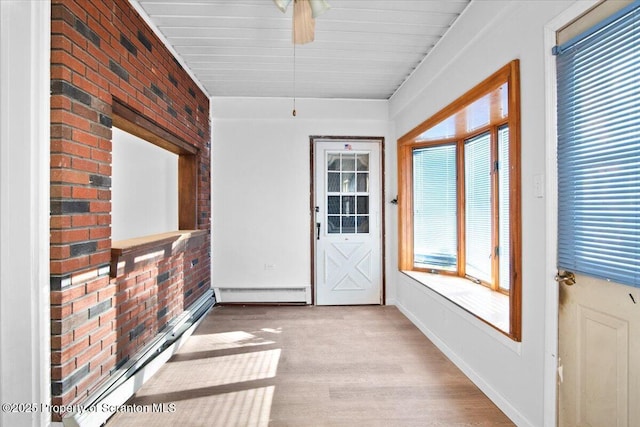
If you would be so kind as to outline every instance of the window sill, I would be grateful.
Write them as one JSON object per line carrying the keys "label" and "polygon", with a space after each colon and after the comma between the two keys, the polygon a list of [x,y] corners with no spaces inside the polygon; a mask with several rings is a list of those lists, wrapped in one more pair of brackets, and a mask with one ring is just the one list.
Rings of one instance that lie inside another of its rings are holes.
{"label": "window sill", "polygon": [[170,232],[112,242],[111,253],[111,266],[110,273],[111,277],[116,277],[130,272],[159,259],[171,256],[172,254],[183,250],[186,244],[196,244],[207,235],[207,230],[180,230]]}
{"label": "window sill", "polygon": [[509,335],[509,300],[508,296],[472,282],[463,278],[412,271],[402,271],[403,273],[444,297],[471,314],[505,334]]}

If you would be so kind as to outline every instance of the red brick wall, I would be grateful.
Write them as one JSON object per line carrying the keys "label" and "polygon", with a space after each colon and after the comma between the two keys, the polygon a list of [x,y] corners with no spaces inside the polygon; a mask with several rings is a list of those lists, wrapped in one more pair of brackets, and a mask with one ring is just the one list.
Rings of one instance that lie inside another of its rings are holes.
{"label": "red brick wall", "polygon": [[138,254],[153,258],[136,264],[131,272],[119,274],[112,282],[116,287],[113,300],[116,310],[117,340],[114,347],[119,365],[125,363],[134,356],[135,352],[155,337],[157,332],[163,329],[169,321],[179,315],[197,299],[209,285],[209,271],[208,262],[200,262],[209,260],[209,240],[204,236],[195,236],[188,238],[184,237],[161,247],[155,247]]}
{"label": "red brick wall", "polygon": [[209,269],[207,261],[209,257],[209,240],[204,236],[196,236],[188,238],[184,237],[161,248],[156,247],[143,252],[145,256],[159,252],[151,261],[147,260],[134,267],[133,271],[121,274],[111,281],[115,286],[112,302],[115,309],[116,342],[112,346],[118,364],[123,364],[133,357],[138,350],[156,336],[157,332],[163,330],[170,320],[179,315],[197,299],[209,285]]}
{"label": "red brick wall", "polygon": [[113,371],[156,335],[164,325],[205,292],[209,285],[209,234],[197,245],[172,254],[125,276],[110,280],[111,216],[111,154],[112,102],[116,98],[164,129],[199,149],[198,229],[210,230],[209,140],[210,136],[208,99],[126,0],[53,0],[51,34],[51,240],[52,393],[54,404],[78,403],[105,381]]}

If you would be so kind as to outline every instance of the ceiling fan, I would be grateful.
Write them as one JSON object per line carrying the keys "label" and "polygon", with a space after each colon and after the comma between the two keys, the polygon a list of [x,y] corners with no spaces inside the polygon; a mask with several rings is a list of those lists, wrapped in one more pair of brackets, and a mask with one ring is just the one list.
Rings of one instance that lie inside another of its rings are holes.
{"label": "ceiling fan", "polygon": [[294,44],[305,44],[313,41],[315,32],[315,18],[323,13],[331,7],[326,0],[273,0],[277,7],[285,14],[290,3],[293,1],[294,5],[293,14],[293,19],[292,38]]}

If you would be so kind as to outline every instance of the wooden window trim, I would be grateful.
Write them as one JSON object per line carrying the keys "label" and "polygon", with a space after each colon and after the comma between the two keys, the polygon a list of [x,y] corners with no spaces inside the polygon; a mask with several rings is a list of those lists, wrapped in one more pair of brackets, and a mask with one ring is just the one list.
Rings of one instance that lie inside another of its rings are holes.
{"label": "wooden window trim", "polygon": [[198,157],[199,149],[190,144],[159,126],[138,112],[134,110],[119,100],[114,99],[112,106],[112,117],[113,125],[127,132],[143,139],[159,147],[178,155],[178,230],[197,230],[197,196],[198,174]]}
{"label": "wooden window trim", "polygon": [[[521,237],[521,201],[520,96],[519,60],[513,60],[438,112],[398,139],[398,223],[399,243],[398,266],[400,271],[421,271],[414,267],[413,252],[413,207],[412,192],[413,150],[420,147],[467,139],[471,136],[490,130],[492,138],[497,138],[497,129],[505,124],[509,125],[510,150],[509,177],[510,251],[509,256],[511,269],[510,273],[509,312],[509,331],[503,331],[485,320],[480,319],[516,341],[521,341],[522,282]],[[466,108],[478,99],[499,88],[503,83],[508,83],[508,116],[505,122],[493,123],[483,129],[477,129],[468,134],[458,134],[455,138],[438,141],[417,141],[418,137],[431,128]],[[459,236],[465,236],[460,227],[464,227],[464,206],[459,205],[465,201],[460,196],[457,203],[460,216],[458,223]],[[458,171],[464,170],[463,155],[464,144],[459,144],[457,152]],[[460,271],[464,272],[464,250],[458,250],[458,275]],[[458,175],[458,194],[464,194],[464,180]],[[497,218],[494,214],[493,226],[497,228]],[[460,244],[464,247],[464,239]]]}

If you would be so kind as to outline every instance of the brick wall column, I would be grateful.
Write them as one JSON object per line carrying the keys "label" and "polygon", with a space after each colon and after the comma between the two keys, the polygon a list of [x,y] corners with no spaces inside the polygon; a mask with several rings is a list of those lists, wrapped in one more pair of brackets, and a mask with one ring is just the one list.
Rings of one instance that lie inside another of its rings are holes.
{"label": "brick wall column", "polygon": [[[52,4],[51,39],[51,212],[50,227],[52,396],[54,405],[80,402],[108,378],[114,368],[157,334],[162,322],[141,326],[134,319],[133,311],[143,312],[154,295],[143,288],[140,295],[127,291],[126,280],[109,278],[111,251],[111,194],[112,102],[117,99],[173,135],[196,147],[199,154],[198,229],[210,230],[209,136],[209,100],[126,0],[54,0]],[[197,263],[206,273],[183,275],[177,281],[180,309],[169,312],[173,317],[183,310],[185,293],[192,302],[208,288],[209,250],[199,255]],[[155,283],[163,272],[161,267],[149,270],[147,281]],[[209,247],[208,233],[203,246]]]}

